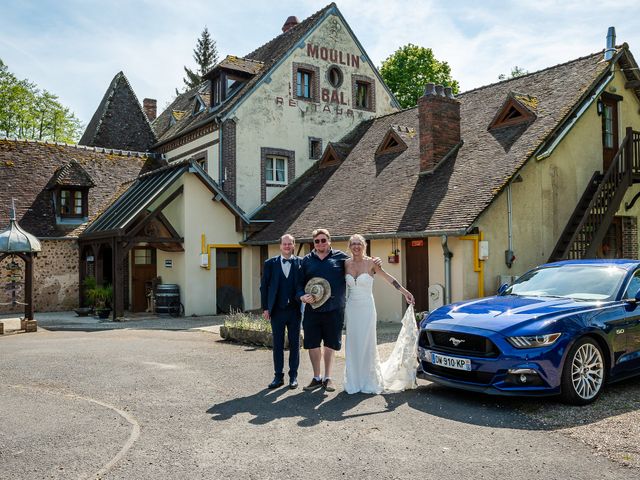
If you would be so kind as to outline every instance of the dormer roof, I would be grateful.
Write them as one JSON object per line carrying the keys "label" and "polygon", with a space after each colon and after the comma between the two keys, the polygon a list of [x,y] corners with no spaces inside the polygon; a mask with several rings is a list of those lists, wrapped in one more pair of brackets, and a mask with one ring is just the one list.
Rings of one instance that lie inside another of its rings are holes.
{"label": "dormer roof", "polygon": [[406,150],[407,145],[401,137],[401,134],[405,134],[411,137],[416,136],[416,130],[412,127],[396,125],[391,125],[387,132],[380,143],[375,153],[376,156],[400,152]]}
{"label": "dormer roof", "polygon": [[84,169],[77,161],[72,160],[67,163],[56,170],[49,184],[50,189],[58,187],[79,187],[90,188],[95,186],[95,184],[88,173]]}
{"label": "dormer roof", "polygon": [[518,93],[511,91],[508,94],[506,99],[493,118],[488,128],[491,129],[515,125],[533,121],[536,118],[539,101],[537,97],[531,95]]}

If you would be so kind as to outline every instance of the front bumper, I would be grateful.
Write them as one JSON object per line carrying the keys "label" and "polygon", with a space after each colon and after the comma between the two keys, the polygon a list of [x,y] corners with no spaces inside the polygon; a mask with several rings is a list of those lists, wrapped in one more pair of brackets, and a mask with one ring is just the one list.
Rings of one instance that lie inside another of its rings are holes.
{"label": "front bumper", "polygon": [[[487,336],[501,350],[496,357],[477,357],[464,354],[456,355],[449,352],[439,352],[437,347],[419,346],[420,365],[418,371],[418,377],[446,386],[495,395],[534,396],[559,395],[564,353],[569,339],[563,338],[550,347],[526,349],[515,349],[501,335],[493,333]],[[431,352],[451,357],[471,360],[471,371],[463,371],[432,364],[431,359]]]}

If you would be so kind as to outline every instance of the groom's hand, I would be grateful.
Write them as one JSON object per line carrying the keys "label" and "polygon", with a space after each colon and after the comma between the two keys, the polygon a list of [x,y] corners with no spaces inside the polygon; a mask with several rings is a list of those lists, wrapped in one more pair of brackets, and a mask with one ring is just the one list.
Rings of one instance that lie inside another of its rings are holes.
{"label": "groom's hand", "polygon": [[300,299],[302,303],[314,303],[314,299],[313,295],[309,294],[306,294],[302,296],[301,295]]}
{"label": "groom's hand", "polygon": [[382,262],[381,258],[377,257],[374,257],[372,260],[375,265],[380,268],[382,268]]}
{"label": "groom's hand", "polygon": [[263,318],[266,320],[270,320],[270,315],[269,310],[264,310],[263,313]]}

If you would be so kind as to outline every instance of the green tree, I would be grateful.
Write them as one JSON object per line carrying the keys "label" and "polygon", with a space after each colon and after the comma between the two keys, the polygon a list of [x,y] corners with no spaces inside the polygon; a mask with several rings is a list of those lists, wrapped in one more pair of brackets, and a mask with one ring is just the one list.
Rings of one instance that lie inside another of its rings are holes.
{"label": "green tree", "polygon": [[212,38],[206,26],[198,39],[196,47],[193,51],[193,58],[198,66],[196,72],[185,66],[184,69],[186,75],[183,79],[187,91],[202,83],[202,78],[218,61],[218,54],[216,42]]}
{"label": "green tree", "polygon": [[529,72],[523,68],[518,66],[514,66],[511,71],[510,75],[502,74],[498,75],[498,80],[505,80],[518,77],[525,75],[527,75]]}
{"label": "green tree", "polygon": [[20,81],[0,59],[0,132],[3,136],[40,140],[48,140],[75,143],[79,138],[82,131],[82,125],[75,115],[58,101],[58,97],[45,90],[40,91],[35,84],[25,79]]}
{"label": "green tree", "polygon": [[385,82],[391,90],[402,107],[407,108],[417,105],[418,98],[423,96],[425,85],[430,82],[452,87],[454,93],[458,93],[459,83],[451,77],[451,69],[447,62],[439,61],[435,58],[431,49],[418,46],[412,44],[408,44],[400,48],[385,60],[380,68],[381,75]]}

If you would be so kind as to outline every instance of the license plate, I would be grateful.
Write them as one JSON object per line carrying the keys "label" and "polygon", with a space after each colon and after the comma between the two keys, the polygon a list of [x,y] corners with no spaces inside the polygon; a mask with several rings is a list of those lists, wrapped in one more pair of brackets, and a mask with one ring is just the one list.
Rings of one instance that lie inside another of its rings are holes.
{"label": "license plate", "polygon": [[431,363],[438,366],[442,366],[448,368],[460,370],[471,371],[471,363],[470,359],[461,358],[446,356],[431,352]]}

